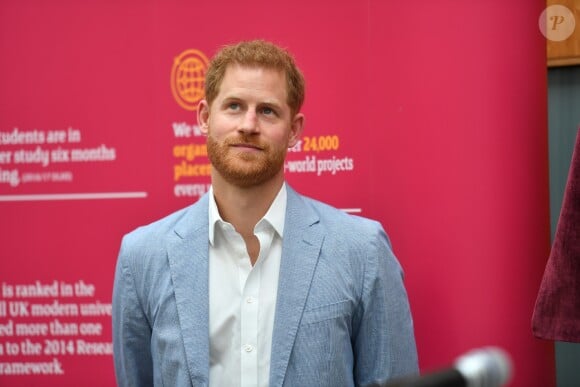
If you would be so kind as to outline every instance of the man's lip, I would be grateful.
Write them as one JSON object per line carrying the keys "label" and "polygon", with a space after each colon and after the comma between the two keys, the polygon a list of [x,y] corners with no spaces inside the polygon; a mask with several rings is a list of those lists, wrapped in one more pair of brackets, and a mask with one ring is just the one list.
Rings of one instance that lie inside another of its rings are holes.
{"label": "man's lip", "polygon": [[262,148],[254,144],[246,143],[235,143],[230,145],[233,147],[240,148],[249,148],[258,150],[262,150]]}

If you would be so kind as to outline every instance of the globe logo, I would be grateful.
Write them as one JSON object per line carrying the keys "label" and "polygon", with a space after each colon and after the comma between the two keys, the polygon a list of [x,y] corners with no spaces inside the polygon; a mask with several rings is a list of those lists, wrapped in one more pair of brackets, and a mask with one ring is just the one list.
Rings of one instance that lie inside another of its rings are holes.
{"label": "globe logo", "polygon": [[171,88],[173,96],[180,106],[189,111],[195,111],[199,102],[204,96],[205,73],[208,65],[208,59],[201,51],[194,49],[187,49],[175,58],[171,74]]}

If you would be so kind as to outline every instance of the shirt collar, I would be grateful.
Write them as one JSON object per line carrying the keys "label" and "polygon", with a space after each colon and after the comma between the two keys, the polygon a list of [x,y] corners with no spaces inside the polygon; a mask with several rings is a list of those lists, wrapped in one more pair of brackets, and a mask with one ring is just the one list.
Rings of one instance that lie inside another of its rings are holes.
{"label": "shirt collar", "polygon": [[[283,237],[287,200],[287,194],[286,183],[284,182],[282,186],[267,212],[264,216],[258,223],[259,224],[265,221],[270,224],[279,235],[281,237]],[[209,192],[209,241],[212,246],[214,245],[215,225],[219,222],[225,222],[219,213],[213,193],[213,187],[210,187]]]}

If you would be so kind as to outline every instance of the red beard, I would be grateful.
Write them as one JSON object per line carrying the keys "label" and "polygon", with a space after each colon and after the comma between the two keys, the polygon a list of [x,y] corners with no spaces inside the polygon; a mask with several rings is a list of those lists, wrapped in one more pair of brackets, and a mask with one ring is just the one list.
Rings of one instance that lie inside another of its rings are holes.
{"label": "red beard", "polygon": [[[210,134],[207,139],[207,152],[213,168],[221,174],[225,180],[241,188],[247,188],[259,185],[266,182],[274,177],[282,170],[286,153],[286,148],[276,149],[266,144],[261,143],[250,136],[242,134],[236,138],[225,140],[221,143],[215,140]],[[232,146],[246,144],[260,150],[254,152],[238,152]]]}

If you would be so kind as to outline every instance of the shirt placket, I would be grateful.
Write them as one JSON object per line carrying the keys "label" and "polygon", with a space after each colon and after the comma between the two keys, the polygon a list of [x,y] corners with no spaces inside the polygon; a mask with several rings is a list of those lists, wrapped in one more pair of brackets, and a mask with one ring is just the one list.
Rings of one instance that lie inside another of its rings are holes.
{"label": "shirt placket", "polygon": [[242,266],[247,272],[246,280],[242,283],[241,318],[241,387],[257,386],[259,382],[259,363],[258,359],[259,351],[258,339],[259,325],[259,309],[261,277],[261,273],[264,259],[266,258],[272,241],[272,233],[266,230],[267,226],[262,223],[256,227],[256,236],[260,242],[260,250],[258,258],[254,267],[252,269],[247,252]]}
{"label": "shirt placket", "polygon": [[[241,387],[252,386],[256,386],[258,382],[258,345],[257,341],[258,331],[258,314],[259,304],[258,300],[259,288],[259,276],[257,272],[260,268],[255,268],[250,271],[242,291],[241,307],[240,308],[241,314],[240,318],[241,322]],[[249,264],[249,258],[245,260]]]}

